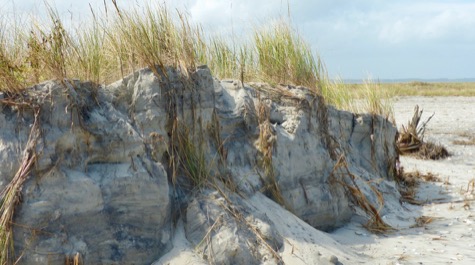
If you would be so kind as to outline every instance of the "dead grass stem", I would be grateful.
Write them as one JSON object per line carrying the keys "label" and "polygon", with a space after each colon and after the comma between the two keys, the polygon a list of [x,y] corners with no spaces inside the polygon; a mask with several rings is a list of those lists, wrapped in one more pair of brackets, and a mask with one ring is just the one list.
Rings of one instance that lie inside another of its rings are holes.
{"label": "dead grass stem", "polygon": [[396,180],[398,184],[398,188],[401,195],[401,201],[403,201],[415,205],[422,205],[426,203],[416,199],[417,188],[422,181],[431,182],[439,182],[442,180],[431,172],[425,173],[425,174],[418,171],[412,172],[404,172],[404,168],[402,166],[396,176]]}
{"label": "dead grass stem", "polygon": [[1,191],[0,196],[1,201],[0,210],[0,264],[12,264],[15,262],[15,258],[13,244],[13,230],[12,225],[15,208],[21,201],[21,190],[24,184],[27,179],[32,168],[37,159],[36,146],[36,141],[40,135],[39,120],[39,115],[40,111],[38,106],[34,110],[34,121],[30,131],[30,135],[23,153],[23,157],[18,171],[8,185]]}
{"label": "dead grass stem", "polygon": [[258,240],[258,242],[266,247],[279,264],[284,264],[282,258],[276,251],[273,246],[270,245],[266,240],[264,235],[253,225],[244,217],[242,213],[238,211],[237,207],[234,207],[232,202],[226,194],[223,189],[217,187],[218,192],[222,195],[226,202],[226,204],[222,204],[222,207],[234,217],[238,223],[245,224],[248,229],[255,235]]}
{"label": "dead grass stem", "polygon": [[371,190],[375,193],[378,199],[380,205],[377,207],[370,202],[365,195],[361,190],[358,185],[356,181],[357,176],[356,176],[349,170],[346,158],[342,153],[339,158],[333,169],[332,174],[337,183],[340,183],[351,197],[355,205],[361,208],[369,217],[368,222],[364,225],[366,229],[374,233],[385,233],[390,232],[396,230],[385,222],[381,217],[379,213],[379,209],[384,205],[384,201],[382,196],[376,188],[371,186]]}
{"label": "dead grass stem", "polygon": [[434,217],[424,216],[424,215],[417,218],[416,217],[416,222],[415,224],[411,226],[411,228],[420,227],[424,227],[429,224],[431,223],[436,219],[438,218]]}
{"label": "dead grass stem", "polygon": [[270,109],[262,99],[260,99],[256,110],[258,118],[259,126],[259,137],[257,141],[257,148],[261,154],[260,159],[260,166],[264,171],[264,175],[265,175],[263,179],[265,192],[269,194],[272,199],[289,210],[290,210],[289,206],[287,205],[280,189],[279,183],[276,178],[273,163],[273,150],[276,139],[275,131],[270,122]]}
{"label": "dead grass stem", "polygon": [[455,145],[466,145],[464,146],[471,145],[469,146],[475,145],[475,136],[469,135],[465,137],[467,137],[467,139],[461,140],[454,140],[452,143]]}

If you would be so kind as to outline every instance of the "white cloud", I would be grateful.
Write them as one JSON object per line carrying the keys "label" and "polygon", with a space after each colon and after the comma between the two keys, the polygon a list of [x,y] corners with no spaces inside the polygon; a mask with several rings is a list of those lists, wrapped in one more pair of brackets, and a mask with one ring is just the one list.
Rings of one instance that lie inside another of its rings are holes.
{"label": "white cloud", "polygon": [[475,4],[465,4],[460,4],[416,5],[405,6],[397,8],[393,11],[387,11],[380,13],[377,17],[381,26],[379,33],[380,40],[395,43],[418,40],[440,40],[444,38],[451,38],[455,37],[463,39],[468,37],[475,36],[475,8]]}
{"label": "white cloud", "polygon": [[[419,76],[430,77],[432,71],[432,77],[446,77],[457,76],[474,77],[475,59],[473,48],[475,41],[475,3],[470,0],[422,0],[418,1],[410,0],[387,1],[382,0],[214,0],[117,0],[122,7],[143,6],[145,2],[156,3],[166,3],[171,11],[175,8],[184,9],[192,16],[192,21],[202,24],[207,34],[219,33],[232,37],[237,41],[249,36],[253,28],[279,17],[286,17],[290,8],[292,22],[299,32],[322,55],[331,73],[348,78],[364,77],[370,71],[375,77],[388,78],[395,77]],[[74,0],[56,0],[57,9],[66,19],[70,18],[69,10],[73,15],[73,19],[84,18],[89,14],[89,4],[102,9],[103,0],[78,1]],[[0,6],[0,15],[11,14],[11,7],[14,2],[17,12],[42,14],[42,0],[1,0],[7,5]],[[112,7],[110,0],[106,0],[110,11]],[[426,65],[423,71],[416,71]],[[411,69],[408,65],[418,65]]]}

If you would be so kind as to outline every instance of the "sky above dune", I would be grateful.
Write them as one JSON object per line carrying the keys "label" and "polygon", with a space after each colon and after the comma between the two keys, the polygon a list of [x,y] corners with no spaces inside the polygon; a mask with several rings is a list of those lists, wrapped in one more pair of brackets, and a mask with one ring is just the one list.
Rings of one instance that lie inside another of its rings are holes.
{"label": "sky above dune", "polygon": [[[446,1],[428,0],[415,1],[411,0],[387,1],[379,0],[211,0],[161,0],[170,8],[185,10],[190,15],[193,22],[200,23],[208,34],[222,34],[239,40],[251,36],[253,28],[258,27],[272,20],[282,18],[291,20],[293,26],[299,33],[323,59],[331,76],[339,76],[345,79],[362,79],[370,77],[376,79],[420,78],[424,79],[443,78],[475,78],[475,2],[459,0]],[[103,10],[104,0],[55,0],[53,4],[65,19],[86,20],[90,16],[89,5]],[[32,14],[40,15],[43,5],[41,0],[0,0],[0,12],[4,14]],[[144,6],[147,0],[116,0],[121,6],[127,8]],[[111,0],[105,0],[112,9]]]}

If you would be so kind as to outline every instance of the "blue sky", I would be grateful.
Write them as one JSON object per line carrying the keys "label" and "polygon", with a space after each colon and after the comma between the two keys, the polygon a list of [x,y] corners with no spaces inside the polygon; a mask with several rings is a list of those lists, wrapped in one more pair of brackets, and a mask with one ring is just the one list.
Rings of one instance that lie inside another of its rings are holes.
{"label": "blue sky", "polygon": [[[423,0],[415,1],[406,0],[398,1],[372,0],[183,0],[162,1],[172,8],[186,9],[194,22],[201,23],[208,34],[221,33],[238,39],[251,33],[253,28],[280,17],[288,17],[289,11],[293,25],[316,52],[320,53],[332,77],[339,75],[346,79],[360,79],[370,77],[377,79],[416,78],[475,78],[475,1],[454,0],[450,1]],[[62,15],[71,18],[71,13],[74,20],[87,18],[89,14],[89,5],[102,8],[104,0],[55,0],[54,4]],[[0,12],[11,15],[14,6],[16,14],[40,14],[43,0],[0,0]],[[143,6],[146,0],[116,0],[120,5],[126,7],[137,5]]]}

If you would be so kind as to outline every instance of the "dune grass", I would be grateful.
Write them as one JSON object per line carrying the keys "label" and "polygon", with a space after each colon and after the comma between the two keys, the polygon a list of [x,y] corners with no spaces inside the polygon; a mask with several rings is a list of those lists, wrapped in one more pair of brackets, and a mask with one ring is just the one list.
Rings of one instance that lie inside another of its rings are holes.
{"label": "dune grass", "polygon": [[[244,38],[226,39],[218,35],[207,36],[200,25],[192,24],[187,15],[181,11],[171,11],[163,4],[128,10],[121,10],[114,1],[108,4],[107,11],[91,10],[92,18],[78,28],[67,29],[54,7],[46,5],[48,17],[45,22],[33,17],[27,25],[6,19],[0,20],[0,92],[16,93],[39,82],[52,79],[76,78],[106,84],[117,80],[142,67],[149,67],[153,69],[169,66],[177,67],[185,74],[200,64],[207,64],[216,77],[237,79],[243,82],[262,81],[272,84],[289,84],[306,86],[323,95],[326,102],[339,108],[355,112],[368,112],[390,117],[392,112],[391,105],[387,99],[397,95],[444,96],[475,96],[475,83],[430,83],[418,81],[394,84],[372,82],[361,84],[346,84],[338,80],[330,80],[321,58],[313,52],[311,48],[287,21],[279,20],[255,29],[250,39]],[[354,99],[362,99],[363,104],[355,104]]]}
{"label": "dune grass", "polygon": [[316,88],[318,83],[321,79],[321,75],[325,74],[319,66],[319,58],[316,59],[307,43],[291,28],[289,24],[282,21],[279,21],[270,27],[266,27],[256,30],[254,34],[254,43],[257,53],[258,58],[257,63],[257,71],[261,76],[263,80],[271,80],[277,83],[286,84],[290,81],[295,84],[305,86],[311,88]]}
{"label": "dune grass", "polygon": [[[326,102],[346,110],[362,112],[383,113],[388,110],[377,106],[381,93],[364,94],[358,85],[347,85],[342,82],[330,80],[323,62],[291,25],[288,21],[279,20],[255,29],[253,34],[247,38],[238,37],[231,40],[215,35],[209,36],[204,33],[201,26],[191,23],[185,12],[167,9],[165,3],[128,10],[122,10],[113,0],[105,3],[105,11],[91,10],[91,19],[77,28],[70,29],[66,27],[54,7],[46,5],[47,16],[46,22],[34,17],[20,27],[17,23],[4,21],[0,30],[0,92],[19,93],[27,87],[46,80],[54,79],[61,80],[65,78],[85,80],[106,84],[117,80],[142,67],[149,67],[153,70],[170,66],[179,68],[185,75],[199,64],[207,64],[216,77],[237,79],[243,82],[261,81],[276,85],[283,84],[302,85],[325,97]],[[363,109],[356,109],[352,101],[355,97],[367,98],[368,102]]]}
{"label": "dune grass", "polygon": [[327,80],[322,87],[322,94],[328,104],[330,104],[340,109],[352,111],[356,111],[356,106],[354,102],[356,96],[353,90],[340,79],[338,78],[332,81]]}
{"label": "dune grass", "polygon": [[362,93],[365,100],[363,100],[363,104],[359,112],[367,112],[372,114],[379,115],[391,120],[394,120],[393,107],[391,99],[390,100],[391,95],[386,91],[382,89],[380,83],[376,83],[370,80],[366,80],[364,85]]}

